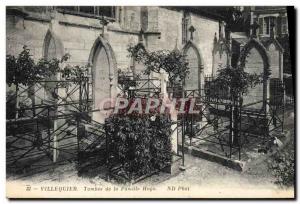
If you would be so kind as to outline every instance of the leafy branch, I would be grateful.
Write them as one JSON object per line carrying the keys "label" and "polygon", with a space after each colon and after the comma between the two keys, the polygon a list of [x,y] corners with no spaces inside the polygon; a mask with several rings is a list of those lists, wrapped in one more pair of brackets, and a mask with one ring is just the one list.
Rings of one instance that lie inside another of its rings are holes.
{"label": "leafy branch", "polygon": [[6,55],[6,83],[10,86],[13,84],[17,85],[21,84],[25,86],[30,86],[39,81],[44,80],[54,80],[53,78],[60,72],[63,79],[70,80],[74,80],[72,81],[80,80],[81,77],[85,76],[86,72],[88,71],[89,65],[83,67],[79,66],[75,66],[67,65],[63,67],[63,63],[67,62],[71,56],[68,54],[64,55],[60,60],[55,58],[49,60],[44,58],[40,59],[36,62],[35,62],[30,53],[30,49],[24,46],[22,52],[16,57],[12,55]]}
{"label": "leafy branch", "polygon": [[244,69],[239,66],[235,68],[230,66],[225,66],[227,67],[223,67],[218,70],[218,74],[215,80],[215,84],[222,89],[225,90],[228,88],[230,89],[230,94],[233,99],[237,99],[240,96],[244,94],[248,93],[249,88],[252,88],[263,81],[263,74],[258,75],[257,73],[252,74],[245,72]]}
{"label": "leafy branch", "polygon": [[184,55],[180,52],[176,50],[171,51],[167,50],[162,50],[150,52],[146,50],[144,46],[140,43],[134,46],[129,46],[128,51],[130,57],[134,58],[137,62],[141,62],[145,65],[146,69],[144,72],[145,74],[149,74],[152,72],[160,73],[161,70],[165,70],[169,75],[169,80],[171,84],[174,84],[175,82],[184,80],[186,76],[189,72],[188,62],[185,60]]}

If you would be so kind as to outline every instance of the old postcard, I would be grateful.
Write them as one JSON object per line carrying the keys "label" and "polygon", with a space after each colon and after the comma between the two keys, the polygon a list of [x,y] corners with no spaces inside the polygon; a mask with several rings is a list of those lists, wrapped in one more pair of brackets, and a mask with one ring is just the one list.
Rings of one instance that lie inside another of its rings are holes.
{"label": "old postcard", "polygon": [[6,6],[6,197],[11,198],[179,198],[187,199],[221,198],[295,198],[295,103],[294,99],[295,67],[294,51],[291,42],[295,41],[294,8],[283,6],[125,6]]}

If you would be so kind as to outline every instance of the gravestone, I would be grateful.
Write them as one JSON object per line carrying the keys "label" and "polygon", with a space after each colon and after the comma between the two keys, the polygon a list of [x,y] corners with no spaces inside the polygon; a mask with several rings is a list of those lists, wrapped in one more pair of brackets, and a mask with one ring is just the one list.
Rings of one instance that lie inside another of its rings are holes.
{"label": "gravestone", "polygon": [[[245,72],[249,73],[250,74],[256,74],[261,75],[264,71],[264,64],[263,59],[259,52],[256,48],[252,48],[249,52],[248,56],[246,57],[245,68],[244,67]],[[258,84],[254,87],[248,89],[248,93],[244,95],[243,99],[244,103],[244,105],[249,104],[256,103],[248,107],[248,108],[259,109],[261,109],[263,104],[262,102],[264,93],[263,92],[263,83],[259,83],[261,84]]]}
{"label": "gravestone", "polygon": [[[62,118],[52,119],[49,125],[53,130],[55,132],[53,136],[53,141],[49,145],[53,146],[53,161],[55,162],[59,159],[66,156],[70,156],[70,154],[67,154],[63,151],[59,151],[58,148],[64,149],[68,149],[67,151],[71,150],[70,144],[76,144],[76,139],[70,137],[66,139],[65,134],[63,133],[59,134],[58,128],[65,124],[66,120]],[[36,87],[37,92],[36,93],[36,104],[46,104],[51,105],[63,103],[60,99],[65,97],[65,88],[56,88],[57,82],[45,82],[42,88]],[[56,59],[60,59],[63,55],[63,49],[62,44],[58,43],[59,39],[57,39],[53,33],[55,29],[56,30],[58,23],[55,19],[51,19],[50,28],[47,33],[44,40],[44,58],[48,60]],[[53,116],[58,114],[64,112],[67,108],[63,106],[59,106],[54,110],[49,110],[49,116]],[[48,81],[59,81],[59,74],[53,75],[46,79]],[[57,100],[53,95],[55,93],[59,96]]]}
{"label": "gravestone", "polygon": [[225,47],[224,43],[219,41],[215,48],[213,52],[213,75],[216,76],[220,68],[224,68],[228,63],[228,53],[226,48]]}
{"label": "gravestone", "polygon": [[146,69],[144,64],[143,63],[134,61],[133,64],[134,64],[133,67],[134,71],[133,69],[135,75],[137,75],[142,79],[148,79],[148,74],[147,76],[144,72]]}
{"label": "gravestone", "polygon": [[100,109],[100,111],[94,112],[92,116],[93,120],[98,121],[96,122],[104,123],[106,117],[108,117],[108,113],[105,109],[110,107],[110,104],[108,100],[109,100],[111,96],[110,75],[110,65],[108,60],[108,56],[104,48],[105,47],[100,46],[97,50],[95,54],[95,57],[93,62],[94,76],[94,99],[95,109]]}
{"label": "gravestone", "polygon": [[[170,102],[172,101],[169,97],[167,91],[167,84],[169,80],[169,75],[165,70],[161,70],[159,74],[160,83],[160,87],[161,91],[160,90],[161,97],[164,101],[168,101]],[[172,132],[171,137],[172,151],[175,153],[177,153],[177,116],[177,112],[175,110],[170,112],[171,119],[173,123],[171,126]]]}
{"label": "gravestone", "polygon": [[[53,104],[55,101],[52,94],[56,85],[56,82],[46,82],[41,85],[37,84],[35,87],[35,103],[38,104],[44,103],[49,104]],[[45,43],[44,58],[48,60],[51,60],[56,58],[60,60],[60,58],[63,56],[58,56],[59,54],[57,46],[56,46],[54,37],[50,34],[46,34],[48,35],[44,38],[49,38],[49,40],[47,39]],[[50,78],[46,79],[48,81],[53,80],[57,80],[57,76],[51,76]]]}
{"label": "gravestone", "polygon": [[281,72],[282,67],[281,64],[282,59],[281,61],[282,54],[279,49],[278,49],[274,43],[271,43],[268,47],[268,51],[270,58],[270,66],[271,74],[270,78],[278,78],[280,79],[282,75]]}
{"label": "gravestone", "polygon": [[189,71],[185,79],[185,90],[199,90],[200,86],[200,76],[199,61],[197,53],[194,47],[189,47],[186,53],[186,59],[188,63]]}
{"label": "gravestone", "polygon": [[284,95],[282,83],[282,79],[283,75],[282,70],[283,64],[282,48],[278,45],[274,39],[273,38],[273,42],[271,42],[267,48],[269,56],[270,56],[270,67],[271,73],[270,77],[269,90],[270,104],[275,106],[282,105],[284,99]]}
{"label": "gravestone", "polygon": [[[56,58],[57,58],[57,54],[55,42],[53,37],[50,38],[47,54],[47,59],[50,60]],[[53,92],[55,87],[56,83],[47,82],[45,85],[46,86],[45,95],[46,98],[44,99],[51,101],[51,102],[55,100],[52,96],[51,92]],[[49,80],[56,80],[56,76],[51,76]]]}
{"label": "gravestone", "polygon": [[136,94],[140,96],[144,95],[147,96],[153,96],[155,91],[159,91],[160,89],[160,74],[151,71],[149,75],[144,73],[144,72],[146,69],[145,65],[141,62],[135,62],[134,65],[134,75],[137,76],[138,76],[138,78],[136,86]]}

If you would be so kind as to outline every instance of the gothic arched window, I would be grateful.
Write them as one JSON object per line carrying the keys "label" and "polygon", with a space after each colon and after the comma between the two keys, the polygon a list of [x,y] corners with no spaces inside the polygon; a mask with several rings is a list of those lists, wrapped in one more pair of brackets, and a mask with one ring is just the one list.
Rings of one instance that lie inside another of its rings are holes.
{"label": "gothic arched window", "polygon": [[189,39],[188,38],[188,30],[191,24],[191,17],[189,13],[188,12],[184,12],[184,14],[182,20],[182,43],[185,44],[187,43]]}

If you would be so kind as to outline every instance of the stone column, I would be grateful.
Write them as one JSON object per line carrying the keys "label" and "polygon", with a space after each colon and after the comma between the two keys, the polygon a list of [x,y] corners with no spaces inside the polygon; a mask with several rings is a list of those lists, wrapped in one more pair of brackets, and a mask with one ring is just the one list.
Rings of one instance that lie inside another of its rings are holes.
{"label": "stone column", "polygon": [[[172,151],[173,152],[177,153],[177,117],[177,113],[175,109],[173,110],[175,111],[171,111],[170,114],[172,123],[175,123],[171,125],[172,133],[171,137]],[[164,70],[161,70],[160,73],[160,79],[161,85],[160,83],[161,89],[161,96],[164,101],[168,101],[171,102],[171,100],[168,95],[167,90],[167,82],[169,81],[169,77],[168,73]]]}
{"label": "stone column", "polygon": [[165,70],[161,70],[160,73],[160,80],[161,84],[160,82],[161,90],[161,97],[162,95],[163,99],[167,99],[168,98],[167,87],[167,82],[169,81],[168,78],[169,77],[168,72],[167,74]]}
{"label": "stone column", "polygon": [[[63,123],[64,125],[65,121],[64,119],[59,119],[53,118],[53,132],[56,132],[53,136],[53,162],[56,162],[58,158],[59,154],[58,148],[59,150],[59,144],[58,140],[61,139],[57,136],[57,130]],[[50,31],[53,33],[58,33],[59,31],[59,23],[57,19],[56,18],[56,11],[52,11],[54,12],[51,12],[51,20],[49,26]],[[64,88],[58,87],[57,90],[57,95],[61,96],[59,97],[61,98],[65,98],[66,95],[65,90]],[[59,106],[55,112],[54,114],[55,116],[62,113],[66,113],[64,112],[66,111],[64,106]],[[62,53],[58,53],[56,49],[56,58],[58,59],[61,57]],[[60,75],[57,74],[57,75],[54,80],[60,81],[61,79]],[[59,100],[55,100],[55,104],[64,103],[61,99]],[[56,83],[57,85],[57,82],[53,82]],[[54,36],[51,37],[54,38]],[[64,64],[60,65],[63,66],[63,65]],[[49,56],[44,56],[47,57]]]}

